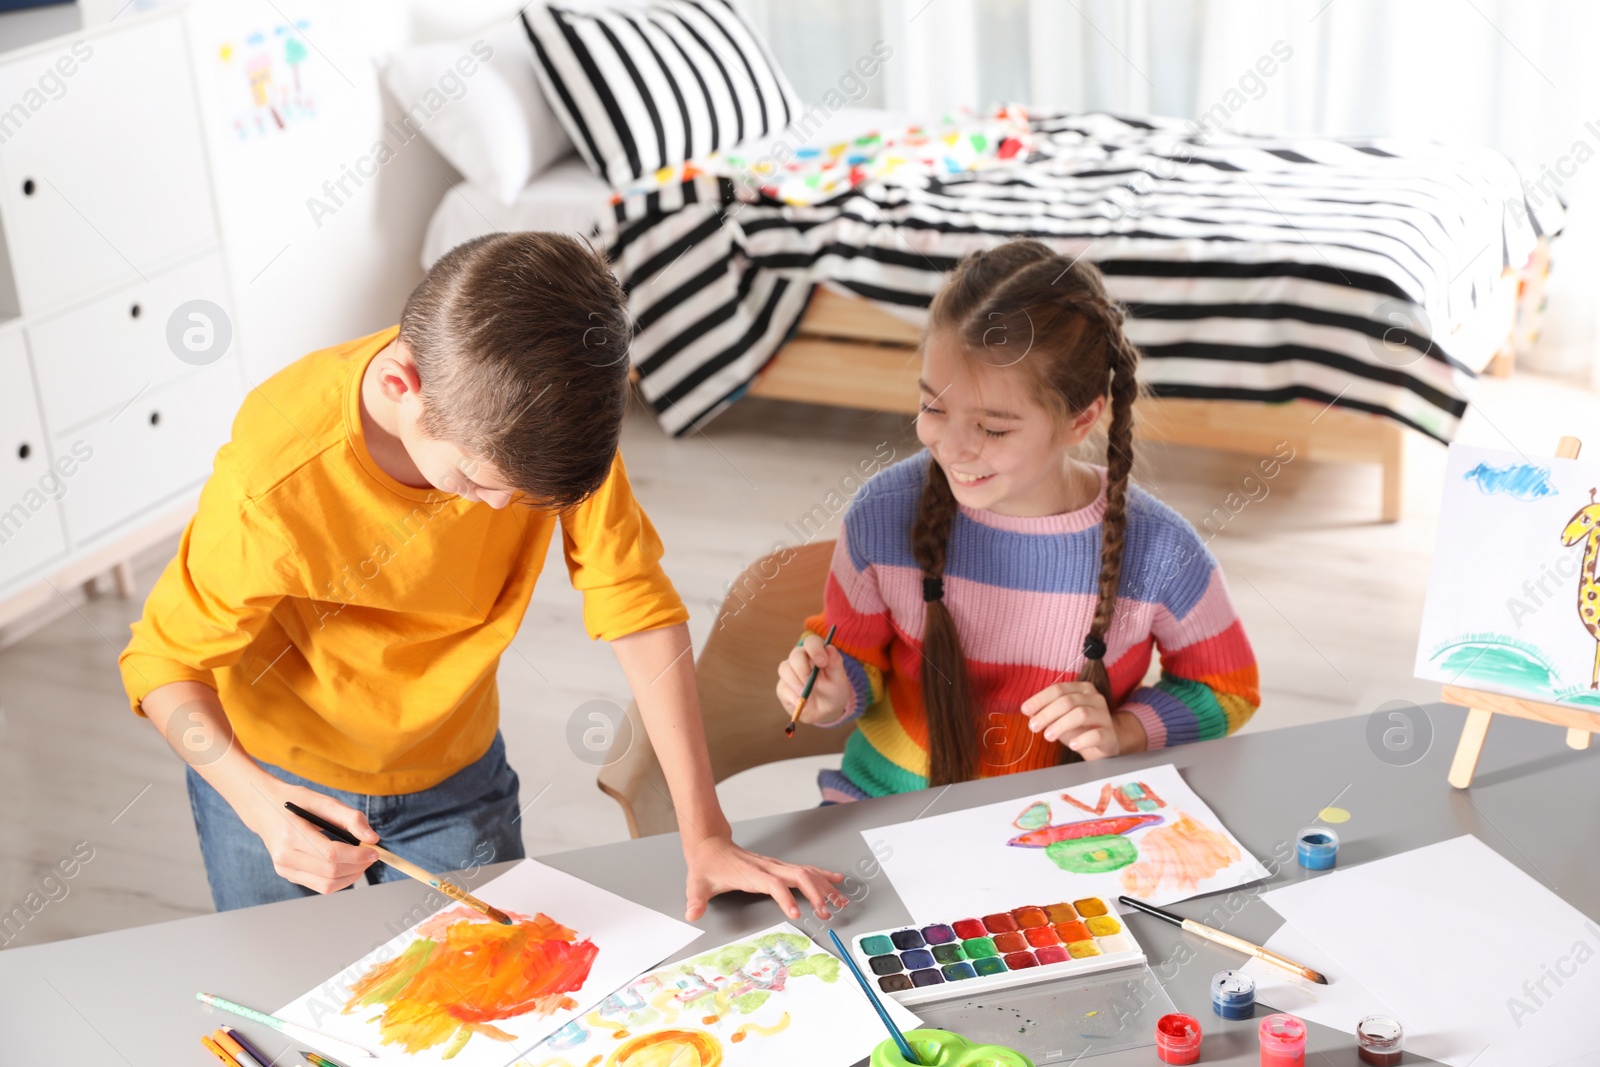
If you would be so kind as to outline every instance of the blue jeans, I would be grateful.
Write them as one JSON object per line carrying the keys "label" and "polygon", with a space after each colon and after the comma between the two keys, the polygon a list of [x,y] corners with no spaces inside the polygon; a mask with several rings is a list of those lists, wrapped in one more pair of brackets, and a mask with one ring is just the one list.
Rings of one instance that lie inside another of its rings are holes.
{"label": "blue jeans", "polygon": [[[490,863],[523,858],[517,775],[506,761],[504,742],[498,732],[485,756],[433,787],[414,793],[389,796],[357,794],[327,787],[258,761],[263,770],[285,782],[313,789],[365,813],[384,847],[430,871],[441,874]],[[219,911],[314,895],[315,891],[279,877],[264,843],[243,822],[218,792],[191,768],[187,772],[190,802],[214,903]],[[407,876],[379,861],[364,872],[368,883],[404,880]]]}

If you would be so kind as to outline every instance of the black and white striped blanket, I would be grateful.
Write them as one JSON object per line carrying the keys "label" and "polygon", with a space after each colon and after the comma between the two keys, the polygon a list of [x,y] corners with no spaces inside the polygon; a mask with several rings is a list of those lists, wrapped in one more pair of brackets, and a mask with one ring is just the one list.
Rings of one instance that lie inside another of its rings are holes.
{"label": "black and white striped blanket", "polygon": [[676,436],[703,425],[739,397],[797,327],[817,283],[833,282],[919,323],[945,272],[969,252],[1023,234],[1098,265],[1113,296],[1129,305],[1128,335],[1143,349],[1142,376],[1156,395],[1279,402],[1300,399],[1380,414],[1444,441],[1451,440],[1493,343],[1470,342],[1455,332],[1564,220],[1559,202],[1529,193],[1512,163],[1494,150],[1407,140],[1264,137],[1205,132],[1178,120],[1053,113],[1030,118],[1035,144],[1027,158],[949,178],[920,174],[870,181],[809,207],[786,205],[709,174],[619,200],[599,235],[628,294],[637,329],[632,352],[643,392],[665,429]]}

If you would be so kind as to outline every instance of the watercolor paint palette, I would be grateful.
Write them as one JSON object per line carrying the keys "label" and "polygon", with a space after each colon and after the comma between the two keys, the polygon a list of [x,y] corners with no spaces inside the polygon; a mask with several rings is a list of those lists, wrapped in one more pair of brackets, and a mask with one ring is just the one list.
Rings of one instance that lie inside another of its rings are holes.
{"label": "watercolor paint palette", "polygon": [[1073,977],[1146,961],[1144,953],[1122,921],[1099,896],[1041,906],[1031,905],[957,920],[902,927],[853,936],[848,944],[859,965],[880,991],[906,1006],[1066,977]]}

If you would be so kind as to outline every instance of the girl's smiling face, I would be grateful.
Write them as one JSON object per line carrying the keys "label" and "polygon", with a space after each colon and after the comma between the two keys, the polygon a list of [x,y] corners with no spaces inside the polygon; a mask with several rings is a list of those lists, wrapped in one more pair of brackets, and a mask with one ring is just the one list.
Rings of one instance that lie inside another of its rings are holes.
{"label": "girl's smiling face", "polygon": [[1106,402],[1102,396],[1064,424],[1036,398],[1030,374],[1016,366],[995,366],[968,354],[950,331],[935,331],[927,336],[923,348],[918,437],[946,475],[958,504],[1015,516],[1038,516],[1062,513],[1084,505],[1069,451],[1084,440],[1098,421]]}

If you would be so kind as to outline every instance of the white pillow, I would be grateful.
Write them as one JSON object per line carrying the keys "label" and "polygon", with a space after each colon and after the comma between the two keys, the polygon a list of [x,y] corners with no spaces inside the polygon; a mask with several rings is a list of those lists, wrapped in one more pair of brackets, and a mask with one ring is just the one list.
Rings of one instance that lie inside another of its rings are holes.
{"label": "white pillow", "polygon": [[513,15],[459,41],[413,45],[391,54],[382,81],[402,113],[387,126],[386,141],[403,141],[420,133],[466,179],[511,206],[530,179],[573,151],[573,144],[539,88],[527,40],[519,20]]}

